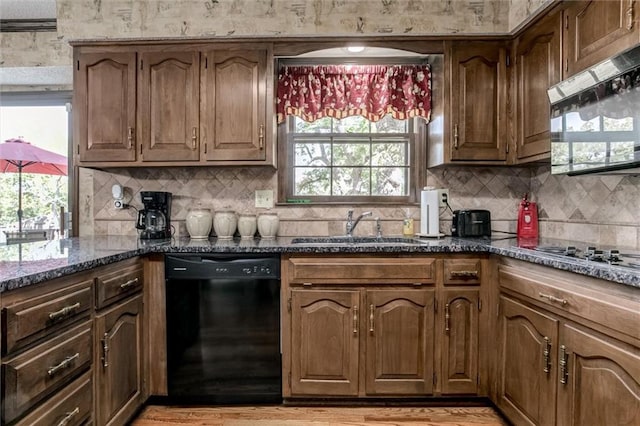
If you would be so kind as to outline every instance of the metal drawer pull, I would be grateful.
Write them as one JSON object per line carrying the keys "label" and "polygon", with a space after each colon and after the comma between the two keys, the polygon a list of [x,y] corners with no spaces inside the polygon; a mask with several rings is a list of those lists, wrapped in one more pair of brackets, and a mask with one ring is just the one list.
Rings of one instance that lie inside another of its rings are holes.
{"label": "metal drawer pull", "polygon": [[468,271],[463,270],[459,271],[451,271],[450,274],[450,278],[477,278],[478,276],[478,271],[472,270],[474,271]]}
{"label": "metal drawer pull", "polygon": [[54,321],[62,318],[80,308],[80,302],[78,302],[74,304],[69,306],[64,307],[58,311],[53,312],[49,313],[49,319]]}
{"label": "metal drawer pull", "polygon": [[121,290],[122,289],[126,289],[138,283],[139,279],[137,278],[129,280],[128,281],[120,285]]}
{"label": "metal drawer pull", "polygon": [[541,292],[539,293],[539,297],[548,299],[551,302],[560,303],[564,306],[568,305],[568,301],[565,299],[561,299],[556,297],[552,295],[545,294]]}
{"label": "metal drawer pull", "polygon": [[568,355],[566,352],[566,348],[563,344],[560,347],[560,357],[559,361],[560,377],[560,384],[567,384],[568,380],[568,370],[567,366],[568,360]]}
{"label": "metal drawer pull", "polygon": [[543,351],[544,363],[544,365],[543,372],[547,374],[547,375],[550,373],[551,367],[550,355],[551,351],[551,342],[549,338],[545,336],[544,338],[545,344]]}
{"label": "metal drawer pull", "polygon": [[369,329],[370,333],[372,333],[373,335],[374,329],[374,309],[375,309],[373,304],[370,304],[369,325],[370,325]]}
{"label": "metal drawer pull", "polygon": [[103,368],[105,368],[109,366],[108,359],[108,354],[109,350],[108,341],[109,336],[106,332],[104,333],[104,337],[102,340],[102,352],[103,352],[102,356],[102,360]]}
{"label": "metal drawer pull", "polygon": [[358,306],[354,306],[353,309],[353,334],[356,335],[357,335],[358,329]]}
{"label": "metal drawer pull", "polygon": [[47,372],[49,376],[53,376],[55,374],[59,371],[68,367],[73,363],[73,361],[79,358],[79,353],[75,353],[75,354],[66,358],[58,364],[48,369]]}
{"label": "metal drawer pull", "polygon": [[76,407],[73,411],[66,413],[65,417],[56,425],[59,426],[66,426],[71,420],[74,416],[80,413],[80,411],[79,407]]}
{"label": "metal drawer pull", "polygon": [[445,332],[449,332],[450,330],[450,316],[449,303],[448,303],[446,304],[445,305]]}

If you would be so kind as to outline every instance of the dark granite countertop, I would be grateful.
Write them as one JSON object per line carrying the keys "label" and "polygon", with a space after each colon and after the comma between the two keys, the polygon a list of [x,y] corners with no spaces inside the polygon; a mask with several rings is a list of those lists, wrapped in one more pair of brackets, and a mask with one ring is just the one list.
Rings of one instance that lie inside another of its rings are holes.
{"label": "dark granite countertop", "polygon": [[[419,241],[415,244],[387,244],[345,245],[316,243],[312,244],[292,243],[292,238],[280,238],[269,240],[218,240],[214,238],[202,241],[192,241],[187,238],[167,241],[154,241],[144,242],[135,237],[117,236],[95,236],[0,246],[0,293],[137,256],[152,253],[336,253],[489,253],[517,259],[640,288],[640,271],[590,261],[560,257],[517,246],[516,238],[466,239],[446,237],[441,239],[407,240],[407,243]],[[552,240],[543,240],[540,244],[567,244]]]}

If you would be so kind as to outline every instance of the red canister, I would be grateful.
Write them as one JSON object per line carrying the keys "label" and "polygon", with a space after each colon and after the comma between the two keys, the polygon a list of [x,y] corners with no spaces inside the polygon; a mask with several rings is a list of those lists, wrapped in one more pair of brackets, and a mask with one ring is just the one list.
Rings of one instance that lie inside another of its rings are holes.
{"label": "red canister", "polygon": [[525,194],[519,205],[517,223],[517,234],[518,240],[528,241],[530,242],[537,241],[539,233],[538,228],[538,217],[537,204],[528,200],[528,194]]}

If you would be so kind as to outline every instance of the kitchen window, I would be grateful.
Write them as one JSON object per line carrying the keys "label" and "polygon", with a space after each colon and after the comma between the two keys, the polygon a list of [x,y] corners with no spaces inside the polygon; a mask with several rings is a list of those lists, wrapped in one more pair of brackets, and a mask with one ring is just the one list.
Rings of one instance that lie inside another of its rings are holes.
{"label": "kitchen window", "polygon": [[357,67],[350,65],[294,66],[279,74],[278,111],[280,151],[279,201],[285,203],[400,203],[415,202],[421,179],[418,162],[424,155],[424,130],[430,114],[430,74],[428,65],[378,65]]}

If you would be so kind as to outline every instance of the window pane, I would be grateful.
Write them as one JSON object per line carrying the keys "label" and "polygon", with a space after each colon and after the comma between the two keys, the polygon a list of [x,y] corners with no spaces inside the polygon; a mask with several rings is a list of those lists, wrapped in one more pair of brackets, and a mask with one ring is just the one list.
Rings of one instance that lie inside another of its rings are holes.
{"label": "window pane", "polygon": [[618,119],[603,117],[603,123],[604,131],[633,131],[633,117],[627,117]]}
{"label": "window pane", "polygon": [[573,144],[573,153],[574,163],[599,163],[605,161],[606,143],[604,142],[577,142]]}
{"label": "window pane", "polygon": [[578,112],[572,112],[566,114],[566,132],[589,131],[600,131],[600,125],[599,116],[587,121],[582,119]]}
{"label": "window pane", "polygon": [[339,196],[360,195],[370,195],[370,170],[367,168],[344,168],[334,168],[333,187],[333,195]]}
{"label": "window pane", "polygon": [[331,145],[329,141],[321,141],[317,142],[297,142],[295,145],[295,155],[294,164],[297,166],[329,166],[331,163]]}
{"label": "window pane", "polygon": [[372,195],[393,196],[403,196],[407,195],[408,173],[408,169],[399,167],[397,168],[376,168],[372,169]]}
{"label": "window pane", "polygon": [[398,142],[393,140],[392,142],[376,143],[372,144],[372,166],[396,166],[400,165],[403,166],[408,164],[409,158],[407,151],[407,144],[403,141]]}
{"label": "window pane", "polygon": [[569,164],[569,144],[565,143],[552,143],[551,148],[552,152],[551,156],[555,161],[554,165],[559,164]]}
{"label": "window pane", "polygon": [[550,126],[550,131],[553,133],[561,132],[562,130],[562,116],[558,116],[560,117],[555,117],[551,119]]}
{"label": "window pane", "polygon": [[350,116],[352,117],[347,117],[341,120],[334,119],[333,126],[333,133],[369,133],[369,121],[363,117],[359,116]]}
{"label": "window pane", "polygon": [[614,162],[628,161],[634,159],[634,141],[628,141],[626,142],[612,142],[610,146],[611,148],[611,161]]}
{"label": "window pane", "polygon": [[369,165],[371,148],[368,140],[365,142],[357,142],[341,140],[336,140],[333,146],[333,162],[334,166],[362,166]]}
{"label": "window pane", "polygon": [[332,118],[326,117],[317,120],[313,122],[307,122],[298,117],[295,117],[295,132],[302,133],[331,133],[331,128]]}
{"label": "window pane", "polygon": [[382,119],[377,122],[371,122],[371,133],[407,133],[407,120],[397,120],[391,117],[391,115],[387,114]]}
{"label": "window pane", "polygon": [[325,196],[330,194],[330,180],[331,168],[316,167],[318,168],[296,168],[295,172],[294,195]]}

